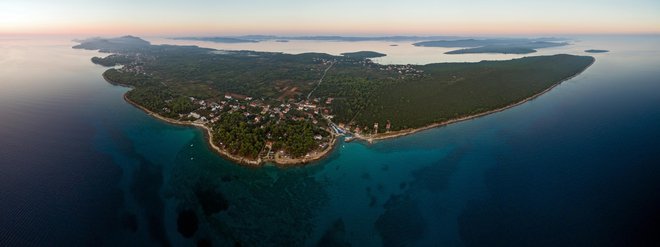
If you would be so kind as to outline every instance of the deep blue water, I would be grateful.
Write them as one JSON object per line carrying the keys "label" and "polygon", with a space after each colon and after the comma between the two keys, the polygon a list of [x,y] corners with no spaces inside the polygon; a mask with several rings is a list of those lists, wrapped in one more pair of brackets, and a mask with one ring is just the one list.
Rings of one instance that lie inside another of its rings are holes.
{"label": "deep blue water", "polygon": [[272,167],[258,169],[241,167],[217,156],[206,148],[202,131],[161,123],[123,101],[121,96],[127,89],[107,84],[100,76],[104,69],[88,61],[97,53],[70,49],[71,43],[65,40],[0,39],[0,225],[0,246],[137,246],[252,245],[393,246],[657,246],[660,242],[660,65],[660,37],[584,37],[578,47],[609,49],[610,53],[594,54],[597,62],[584,73],[536,99],[506,111],[405,137],[371,144],[341,143],[328,159],[305,167],[283,169]]}

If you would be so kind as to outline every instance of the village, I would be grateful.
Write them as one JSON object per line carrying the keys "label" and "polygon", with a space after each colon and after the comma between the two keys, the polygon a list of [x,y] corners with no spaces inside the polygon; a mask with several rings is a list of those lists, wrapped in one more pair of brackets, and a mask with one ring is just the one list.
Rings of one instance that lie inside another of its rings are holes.
{"label": "village", "polygon": [[[170,97],[164,100],[164,106],[157,111],[180,121],[189,122],[205,126],[212,130],[217,127],[222,118],[234,114],[242,115],[240,121],[255,129],[263,129],[259,137],[264,142],[254,142],[248,156],[262,160],[285,163],[281,160],[304,160],[330,149],[332,144],[342,136],[348,143],[356,138],[360,139],[390,131],[391,125],[390,120],[380,123],[376,122],[372,124],[359,125],[352,121],[344,122],[334,122],[333,103],[338,98],[325,96],[317,97],[312,97],[313,89],[305,96],[297,86],[285,83],[281,84],[275,83],[275,89],[280,96],[273,98],[254,97],[242,94],[231,92],[220,93],[210,97],[197,98],[190,96],[185,96],[188,107],[183,111],[172,108],[175,98]],[[358,59],[347,57],[336,57],[332,59],[320,58],[313,58],[314,62],[324,68],[326,72],[334,66],[359,66],[386,72],[393,78],[401,79],[423,77],[423,71],[411,65],[382,65],[374,62],[370,59]],[[307,142],[301,152],[291,151],[289,145],[273,145],[285,141],[287,133],[293,133],[289,129],[283,138],[282,133],[273,134],[271,127],[279,125],[288,126],[295,122],[312,124],[314,131],[313,135],[303,138]],[[145,71],[144,64],[155,59],[154,56],[138,53],[113,55],[106,58],[107,63],[124,63],[121,67],[117,68],[119,72],[137,75],[152,76],[151,72]],[[213,143],[224,149],[236,152],[237,148],[227,141],[237,134],[231,133],[227,136],[219,133]],[[159,81],[160,86],[168,87],[169,82]],[[234,131],[230,128],[224,131]],[[318,83],[323,80],[323,75]]]}
{"label": "village", "polygon": [[423,76],[424,71],[411,64],[403,64],[405,65],[395,64],[383,65],[375,62],[370,59],[357,59],[345,57],[342,59],[335,59],[331,60],[320,58],[313,59],[316,62],[320,62],[325,65],[332,63],[341,63],[351,65],[360,65],[366,67],[377,69],[381,71],[394,73],[400,79],[410,79],[419,78]]}
{"label": "village", "polygon": [[[244,116],[247,124],[263,129],[268,124],[278,124],[290,121],[309,122],[325,133],[323,134],[315,134],[313,137],[316,147],[303,157],[295,157],[283,150],[274,149],[272,140],[278,138],[270,133],[266,133],[264,149],[258,153],[261,160],[289,159],[300,158],[304,159],[311,157],[320,152],[329,148],[338,137],[345,136],[345,141],[350,142],[357,136],[363,135],[378,134],[379,122],[371,126],[358,126],[353,124],[337,123],[332,122],[333,117],[331,106],[335,99],[331,97],[323,98],[314,98],[310,100],[303,100],[296,102],[291,98],[286,102],[267,101],[240,94],[226,93],[222,98],[210,99],[199,99],[192,97],[187,97],[196,109],[187,114],[178,114],[180,120],[204,125],[210,128],[224,116],[228,114],[239,113]],[[389,122],[383,123],[387,132],[391,127]],[[170,108],[163,108],[162,112],[170,112]],[[222,139],[218,144],[223,145]]]}
{"label": "village", "polygon": [[[187,114],[179,114],[180,119],[208,125],[212,125],[220,119],[222,114],[238,112],[244,115],[248,124],[259,125],[272,121],[278,122],[290,120],[297,121],[308,121],[334,135],[344,135],[348,136],[347,140],[352,140],[354,135],[363,135],[378,134],[379,128],[389,132],[391,125],[389,121],[382,123],[375,123],[371,126],[361,126],[351,123],[333,123],[332,105],[335,98],[331,97],[319,97],[308,99],[281,98],[273,99],[256,99],[250,96],[234,93],[225,93],[223,97],[210,99],[197,99],[193,97],[188,97],[197,109]],[[380,65],[369,59],[353,59],[347,58],[338,60],[334,59],[315,58],[314,61],[325,65],[337,63],[357,64],[376,68],[398,74],[401,78],[410,77],[421,77],[424,72],[411,65]],[[277,90],[286,94],[289,90],[294,93],[296,88],[283,87]],[[316,135],[315,140],[319,141],[321,148],[326,140],[322,136]],[[169,112],[165,107],[162,111]]]}
{"label": "village", "polygon": [[[316,148],[306,155],[308,158],[314,152],[326,149],[331,143],[339,132],[333,130],[329,125],[333,117],[330,112],[328,105],[332,104],[333,98],[328,98],[323,100],[316,98],[308,101],[294,102],[291,99],[289,102],[277,104],[248,96],[232,93],[228,93],[219,99],[197,99],[193,97],[188,98],[195,106],[197,109],[187,114],[179,114],[179,118],[184,121],[190,121],[213,128],[214,124],[227,114],[238,113],[244,116],[247,124],[263,129],[266,124],[276,124],[285,123],[288,121],[307,121],[328,134],[315,134],[313,137]],[[279,159],[288,159],[295,158],[283,150],[274,150],[272,141],[266,141],[264,149],[260,152],[259,157],[266,160],[273,160],[277,154]],[[266,133],[265,140],[272,140],[277,138],[270,133]],[[164,108],[163,111],[167,112],[171,109]],[[221,139],[219,144],[223,144]],[[281,152],[279,154],[275,153],[277,151]]]}

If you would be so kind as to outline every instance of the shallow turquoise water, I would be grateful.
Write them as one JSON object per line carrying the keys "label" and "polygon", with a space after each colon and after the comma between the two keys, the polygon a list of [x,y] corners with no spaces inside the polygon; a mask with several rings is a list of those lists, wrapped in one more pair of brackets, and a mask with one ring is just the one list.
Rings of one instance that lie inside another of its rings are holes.
{"label": "shallow turquoise water", "polygon": [[[284,169],[269,167],[258,169],[239,166],[217,156],[206,147],[203,134],[197,129],[166,124],[150,117],[121,100],[126,89],[108,84],[100,76],[104,69],[88,62],[97,53],[70,49],[71,43],[65,40],[2,40],[0,48],[0,115],[4,116],[0,122],[0,246],[84,245],[235,245],[279,245],[428,246],[591,246],[652,245],[658,241],[660,170],[660,46],[659,37],[583,37],[577,45],[556,52],[580,53],[583,48],[607,48],[611,53],[595,54],[596,63],[584,73],[536,99],[506,111],[401,138],[371,144],[342,142],[327,159],[304,167]],[[176,222],[187,218],[188,238]]]}

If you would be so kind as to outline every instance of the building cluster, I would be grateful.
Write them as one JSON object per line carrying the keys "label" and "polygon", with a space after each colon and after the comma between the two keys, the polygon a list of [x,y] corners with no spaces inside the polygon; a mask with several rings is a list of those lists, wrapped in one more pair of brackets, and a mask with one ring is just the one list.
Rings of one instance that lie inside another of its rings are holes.
{"label": "building cluster", "polygon": [[218,100],[202,100],[191,97],[188,98],[195,106],[195,110],[189,113],[179,115],[180,118],[203,123],[214,123],[220,120],[222,113],[230,113],[239,112],[244,115],[250,124],[258,124],[267,122],[267,120],[282,121],[288,120],[301,121],[309,120],[316,125],[324,122],[325,119],[332,119],[331,111],[328,106],[333,102],[334,98],[316,98],[309,100],[305,100],[298,102],[281,102],[269,104],[263,100],[255,99],[251,97],[228,93],[222,98]]}
{"label": "building cluster", "polygon": [[[212,125],[221,119],[223,115],[238,112],[245,116],[248,124],[256,125],[259,127],[264,128],[267,123],[278,123],[282,121],[309,121],[317,127],[332,131],[328,125],[328,119],[332,119],[328,105],[332,104],[334,98],[317,98],[296,102],[286,102],[268,103],[263,100],[251,98],[253,97],[227,93],[221,98],[204,100],[191,97],[187,98],[195,105],[195,110],[185,114],[179,114],[179,118],[183,120],[187,120],[202,124]],[[280,149],[276,152],[271,149],[272,142],[268,141],[265,148],[260,155],[263,158],[273,158],[276,153],[279,157],[286,158],[290,158],[289,154]],[[312,137],[318,146],[318,150],[322,150],[328,147],[332,137],[317,134]],[[270,133],[266,133],[266,139],[274,138]]]}
{"label": "building cluster", "polygon": [[112,56],[121,56],[130,57],[131,61],[131,62],[125,65],[120,68],[119,69],[120,72],[126,72],[130,73],[148,75],[148,74],[149,73],[145,72],[143,64],[145,64],[145,62],[155,60],[155,57],[141,53],[133,53],[135,54],[123,55],[116,54]]}
{"label": "building cluster", "polygon": [[389,71],[398,74],[400,79],[413,78],[418,78],[422,76],[423,72],[424,71],[416,68],[412,65],[408,64],[409,65],[382,65],[379,69],[383,71]]}
{"label": "building cluster", "polygon": [[354,65],[359,65],[383,71],[387,71],[392,73],[400,79],[407,79],[418,78],[422,77],[424,71],[418,68],[414,65],[409,64],[403,65],[382,65],[374,62],[370,59],[364,59],[346,58],[338,60],[331,60],[320,58],[315,58],[314,61],[319,62],[325,65],[328,65],[332,63],[340,63]]}

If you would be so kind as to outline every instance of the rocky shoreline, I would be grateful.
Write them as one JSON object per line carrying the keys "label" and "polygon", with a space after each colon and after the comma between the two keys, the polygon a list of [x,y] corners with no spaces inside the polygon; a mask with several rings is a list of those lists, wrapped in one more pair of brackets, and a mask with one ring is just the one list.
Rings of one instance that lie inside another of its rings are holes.
{"label": "rocky shoreline", "polygon": [[[266,163],[271,163],[277,166],[292,166],[306,164],[323,158],[329,154],[333,150],[337,140],[336,136],[333,137],[329,145],[324,149],[319,151],[315,151],[300,158],[284,158],[277,155],[272,159],[261,159],[263,158],[252,159],[232,154],[213,143],[213,134],[211,129],[207,126],[203,124],[190,121],[181,121],[165,117],[146,108],[129,99],[125,93],[122,98],[130,104],[151,116],[162,121],[175,125],[192,126],[204,130],[204,134],[207,141],[207,144],[210,148],[223,157],[243,165],[258,167]],[[132,90],[133,86],[110,80],[104,75],[103,77],[107,82],[111,84],[131,88]]]}

